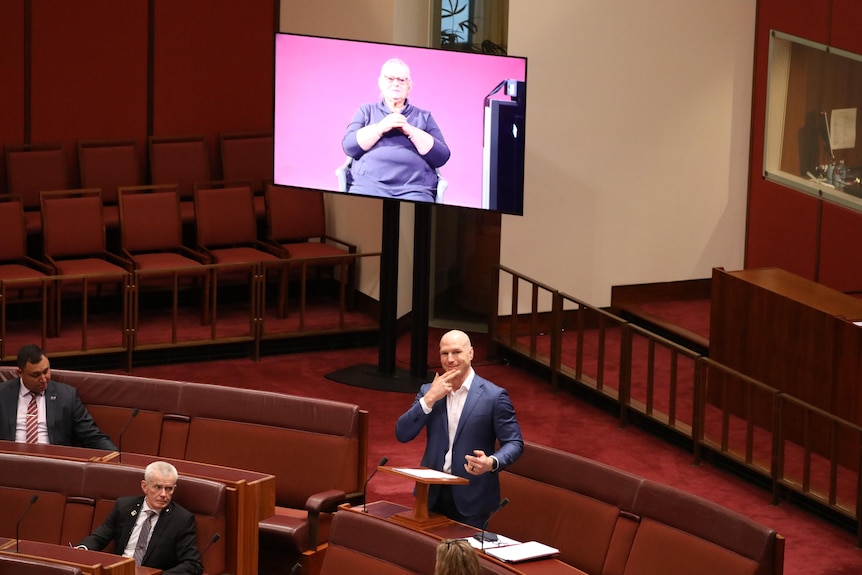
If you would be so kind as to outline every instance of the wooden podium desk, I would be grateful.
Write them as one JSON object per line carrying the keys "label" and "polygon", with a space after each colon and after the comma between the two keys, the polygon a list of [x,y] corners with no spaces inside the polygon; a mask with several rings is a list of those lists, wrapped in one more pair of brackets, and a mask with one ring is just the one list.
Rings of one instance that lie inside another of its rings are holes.
{"label": "wooden podium desk", "polygon": [[135,566],[133,559],[110,553],[99,552],[80,549],[48,543],[22,540],[18,541],[18,550],[16,553],[14,539],[12,544],[0,550],[0,554],[9,555],[48,562],[74,566],[80,568],[82,573],[86,575],[154,575],[162,571],[146,568],[139,568]]}
{"label": "wooden podium desk", "polygon": [[[405,528],[425,533],[439,540],[448,539],[465,539],[470,538],[479,531],[476,527],[448,520],[420,529],[407,526],[402,521],[392,520],[396,516],[410,511],[409,507],[386,501],[378,501],[367,504],[367,514],[372,516],[391,521]],[[486,554],[486,559],[505,566],[514,574],[529,575],[586,575],[584,572],[555,558],[548,558],[515,563],[502,562],[491,556]],[[364,513],[362,506],[350,507],[344,505],[339,511],[358,513]]]}
{"label": "wooden podium desk", "polygon": [[428,508],[429,486],[433,484],[442,485],[468,485],[470,480],[449,474],[444,477],[424,477],[419,474],[423,472],[439,473],[426,468],[405,468],[378,466],[378,470],[400,476],[415,481],[415,497],[413,509],[397,513],[390,518],[394,521],[399,522],[407,526],[420,529],[433,524],[449,522],[448,518],[438,514],[430,513]]}

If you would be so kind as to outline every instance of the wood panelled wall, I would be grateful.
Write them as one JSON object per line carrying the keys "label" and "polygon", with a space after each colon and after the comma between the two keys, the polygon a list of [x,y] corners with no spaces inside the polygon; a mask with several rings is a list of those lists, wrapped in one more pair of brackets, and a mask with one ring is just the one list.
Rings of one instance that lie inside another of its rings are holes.
{"label": "wood panelled wall", "polygon": [[862,55],[862,37],[859,33],[859,24],[862,20],[862,3],[857,0],[759,0],[757,10],[748,213],[745,268],[778,267],[845,292],[862,292],[862,217],[860,213],[767,181],[763,178],[763,164],[769,41],[770,30],[775,30]]}
{"label": "wood panelled wall", "polygon": [[[272,130],[273,106],[273,40],[279,21],[277,0],[4,0],[0,5],[0,145],[62,142],[67,149],[70,183],[79,182],[75,147],[78,141],[110,139],[135,139],[139,144],[142,166],[146,166],[147,136],[204,135],[208,137],[213,179],[219,177],[218,133]],[[0,191],[6,191],[5,165],[0,165]]]}

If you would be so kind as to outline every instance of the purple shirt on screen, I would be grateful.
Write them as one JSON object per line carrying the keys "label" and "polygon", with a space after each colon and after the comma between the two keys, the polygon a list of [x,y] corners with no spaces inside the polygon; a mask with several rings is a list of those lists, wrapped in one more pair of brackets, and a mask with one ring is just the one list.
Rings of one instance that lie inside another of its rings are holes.
{"label": "purple shirt on screen", "polygon": [[438,177],[435,170],[445,164],[450,156],[450,150],[446,144],[441,131],[430,112],[416,107],[407,102],[402,113],[411,125],[426,131],[434,138],[434,144],[426,155],[420,155],[407,136],[397,130],[392,130],[382,135],[381,139],[367,151],[363,151],[357,142],[356,133],[360,128],[378,122],[391,113],[383,101],[373,104],[366,104],[361,106],[348,126],[342,144],[344,152],[353,159],[350,170],[351,182],[348,189],[349,193],[416,201],[434,202]]}

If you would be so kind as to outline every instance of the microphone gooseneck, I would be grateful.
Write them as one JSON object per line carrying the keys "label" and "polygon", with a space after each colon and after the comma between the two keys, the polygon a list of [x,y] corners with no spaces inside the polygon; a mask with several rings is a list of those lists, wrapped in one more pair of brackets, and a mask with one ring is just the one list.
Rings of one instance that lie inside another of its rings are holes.
{"label": "microphone gooseneck", "polygon": [[201,568],[201,571],[203,571],[203,557],[212,546],[212,545],[218,541],[221,537],[220,533],[216,532],[210,539],[207,545],[204,549],[200,554],[200,558],[198,562]]}
{"label": "microphone gooseneck", "polygon": [[121,431],[118,437],[119,463],[123,462],[122,461],[122,445],[123,437],[126,431],[134,418],[136,418],[139,412],[139,408],[135,407],[132,411],[129,417]]}
{"label": "microphone gooseneck", "polygon": [[481,545],[481,549],[484,553],[484,544],[487,538],[496,541],[497,539],[496,535],[492,538],[486,535],[486,530],[490,520],[493,516],[495,514],[509,503],[509,498],[503,498],[499,503],[497,507],[490,513],[487,519],[483,522],[482,529],[481,533],[474,536],[479,538]]}
{"label": "microphone gooseneck", "polygon": [[388,457],[384,456],[380,461],[378,465],[372,472],[367,479],[363,487],[363,513],[367,513],[367,486],[371,479],[377,472],[379,467],[385,466],[388,461]]}
{"label": "microphone gooseneck", "polygon": [[39,496],[34,494],[30,499],[27,505],[22,513],[16,523],[16,553],[19,553],[19,543],[20,539],[19,532],[20,525],[22,521],[30,509],[33,504],[38,500]]}
{"label": "microphone gooseneck", "polygon": [[211,548],[213,544],[217,542],[221,537],[220,533],[216,532],[217,533],[214,533],[207,545],[201,553],[201,559],[207,551]]}

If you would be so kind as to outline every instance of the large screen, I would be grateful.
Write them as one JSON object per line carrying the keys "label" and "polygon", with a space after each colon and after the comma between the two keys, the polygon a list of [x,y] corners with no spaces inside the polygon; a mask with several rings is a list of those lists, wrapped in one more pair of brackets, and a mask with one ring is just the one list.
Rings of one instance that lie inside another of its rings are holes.
{"label": "large screen", "polygon": [[276,185],[490,210],[523,215],[524,147],[526,99],[526,58],[482,54],[281,33],[275,39],[274,181]]}

